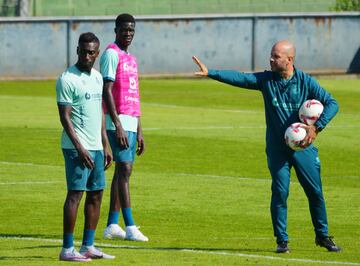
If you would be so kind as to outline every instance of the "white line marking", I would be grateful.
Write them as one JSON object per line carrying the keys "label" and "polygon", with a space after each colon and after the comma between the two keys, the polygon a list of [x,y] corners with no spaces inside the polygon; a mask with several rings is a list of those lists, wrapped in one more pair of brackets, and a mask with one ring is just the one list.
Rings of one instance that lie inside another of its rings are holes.
{"label": "white line marking", "polygon": [[271,183],[271,179],[267,178],[252,178],[248,177],[234,176],[224,176],[214,175],[200,174],[182,173],[177,173],[177,175],[184,176],[191,176],[204,177],[215,178],[219,178],[223,179],[224,178],[228,178],[242,180],[253,180],[269,182],[270,181]]}
{"label": "white line marking", "polygon": [[162,128],[158,127],[150,128],[145,128],[142,130],[149,131],[168,130],[205,130],[224,129],[265,129],[265,126],[206,126],[202,127],[185,127],[167,128]]}
{"label": "white line marking", "polygon": [[[176,173],[166,173],[164,174],[171,175],[175,175],[196,176],[200,177],[221,178],[233,178],[243,180],[252,180],[267,181],[271,181],[271,179],[266,177],[262,178],[249,177],[233,176],[229,176],[211,175],[205,174],[185,173],[178,173],[174,172]],[[7,165],[17,165],[21,166],[38,167],[61,168],[65,166],[53,165],[40,164],[30,163],[18,162],[0,161],[0,164]],[[357,179],[355,178],[360,178],[360,176],[354,175],[348,176],[344,175],[346,176],[322,176],[323,179],[330,178],[352,178]]]}
{"label": "white line marking", "polygon": [[44,184],[48,184],[61,183],[63,182],[57,181],[22,181],[24,182],[21,181],[17,182],[1,182],[0,185],[27,185]]}
{"label": "white line marking", "polygon": [[59,168],[59,167],[63,168],[65,166],[54,165],[38,164],[33,163],[17,162],[1,161],[0,160],[0,164],[7,165],[13,165],[22,166],[39,167],[44,167],[55,168]]}
{"label": "white line marking", "polygon": [[[251,181],[272,182],[272,180],[269,174],[269,177],[259,178],[252,177],[232,176],[211,175],[204,174],[184,173],[173,173],[174,175],[187,176],[192,176],[208,178],[225,179],[247,180]],[[333,178],[360,178],[360,176],[322,176],[322,179]],[[299,185],[300,184],[297,180],[295,181],[290,181],[291,184]]]}
{"label": "white line marking", "polygon": [[[256,126],[213,126],[193,127],[167,127],[169,128],[163,127],[164,128],[159,127],[155,127],[143,128],[144,131],[159,131],[164,130],[162,131],[169,130],[211,130],[222,129],[226,130],[241,129],[264,129],[267,127],[259,125],[258,126],[254,125]],[[338,125],[334,126],[327,126],[327,128],[335,129],[352,128],[360,128],[360,126],[356,125]]]}
{"label": "white line marking", "polygon": [[194,106],[175,105],[162,104],[156,103],[142,103],[142,105],[147,106],[151,106],[165,108],[170,108],[174,109],[179,108],[187,108],[203,110],[218,111],[228,112],[235,113],[264,113],[264,111],[251,110],[243,109],[228,109],[214,108],[210,108]]}
{"label": "white line marking", "polygon": [[248,254],[236,253],[224,252],[210,251],[192,250],[188,249],[184,249],[180,251],[202,254],[220,255],[229,256],[246,257],[250,258],[263,259],[273,260],[286,261],[298,262],[311,263],[328,264],[347,265],[360,265],[360,263],[353,262],[337,261],[332,261],[314,260],[310,259],[292,258],[286,258],[271,256],[262,255]]}
{"label": "white line marking", "polygon": [[[151,103],[147,103],[143,102],[142,105],[145,106],[151,106],[163,108],[168,108],[175,109],[180,108],[189,109],[187,108],[194,109],[216,111],[230,112],[233,113],[247,113],[262,114],[264,113],[263,108],[259,110],[239,109],[230,109],[214,108],[195,106],[177,105],[175,104],[171,105],[171,104]],[[360,113],[356,112],[352,113],[344,113],[342,112],[338,115],[349,115],[351,116],[356,115],[356,116]]]}
{"label": "white line marking", "polygon": [[[138,246],[118,245],[102,243],[96,243],[95,245],[99,247],[120,248],[133,249],[142,250],[163,251],[186,252],[201,254],[228,256],[244,257],[257,259],[272,260],[287,261],[298,262],[311,263],[328,264],[349,265],[353,265],[360,266],[360,263],[353,262],[339,261],[330,261],[318,260],[295,258],[288,258],[272,256],[251,254],[247,254],[234,252],[223,252],[184,248],[185,249],[166,248],[146,247]],[[24,240],[31,241],[48,242],[55,243],[62,243],[62,239],[54,239],[38,238],[26,237],[4,236],[0,236],[0,239]],[[78,241],[75,241],[76,244],[82,244]]]}

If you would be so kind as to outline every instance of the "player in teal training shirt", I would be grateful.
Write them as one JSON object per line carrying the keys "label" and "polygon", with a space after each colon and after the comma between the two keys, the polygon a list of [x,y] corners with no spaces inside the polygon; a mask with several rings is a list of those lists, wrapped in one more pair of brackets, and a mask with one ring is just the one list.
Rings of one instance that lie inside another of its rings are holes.
{"label": "player in teal training shirt", "polygon": [[[92,67],[99,53],[99,39],[91,32],[80,34],[77,50],[78,58],[77,63],[66,70],[58,79],[56,85],[56,92],[58,108],[63,131],[61,144],[65,161],[67,188],[67,194],[63,210],[64,217],[63,222],[63,246],[59,258],[66,261],[87,262],[94,258],[114,259],[114,257],[103,252],[94,247],[94,237],[100,213],[100,209],[103,192],[105,185],[105,178],[104,169],[110,166],[112,157],[108,149],[108,143],[105,131],[102,107],[102,90],[103,82],[101,74]],[[86,191],[86,198],[84,208],[85,223],[82,246],[79,253],[74,247],[74,230],[78,208],[84,191]]]}
{"label": "player in teal training shirt", "polygon": [[[287,221],[287,200],[290,182],[290,168],[294,167],[298,178],[308,198],[311,216],[315,232],[315,244],[336,252],[341,250],[328,234],[328,226],[326,210],[322,189],[320,173],[320,162],[317,148],[312,144],[319,132],[324,129],[338,111],[338,104],[331,94],[321,87],[314,78],[294,67],[295,47],[291,42],[285,40],[277,43],[272,47],[270,61],[271,71],[267,71],[255,73],[245,73],[229,70],[208,70],[204,64],[197,58],[193,57],[194,62],[199,66],[201,72],[196,72],[195,75],[206,76],[219,81],[239,87],[261,91],[264,100],[266,121],[266,150],[268,165],[272,178],[271,214],[272,218],[274,233],[277,243],[277,252],[286,253],[290,251],[288,246]],[[284,133],[288,126],[295,122],[299,122],[298,112],[301,104],[309,99],[318,99],[324,106],[323,113],[315,124],[306,127],[307,135],[302,144],[303,150],[295,152],[288,147],[284,140]]]}

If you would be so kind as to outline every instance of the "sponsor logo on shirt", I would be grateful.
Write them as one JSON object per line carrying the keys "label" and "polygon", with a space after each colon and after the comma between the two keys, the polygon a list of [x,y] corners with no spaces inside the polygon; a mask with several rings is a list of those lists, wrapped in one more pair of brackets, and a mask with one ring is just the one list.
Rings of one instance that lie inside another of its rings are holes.
{"label": "sponsor logo on shirt", "polygon": [[139,102],[139,99],[137,97],[125,96],[125,100],[127,101],[134,102]]}
{"label": "sponsor logo on shirt", "polygon": [[136,79],[133,77],[129,77],[129,88],[128,92],[131,93],[135,93],[137,92]]}
{"label": "sponsor logo on shirt", "polygon": [[86,92],[85,95],[85,99],[88,100],[92,99],[93,100],[101,100],[102,98],[102,94],[98,93],[95,93],[91,94],[88,92]]}
{"label": "sponsor logo on shirt", "polygon": [[127,63],[123,63],[123,69],[124,71],[128,71],[129,67]]}
{"label": "sponsor logo on shirt", "polygon": [[277,108],[280,108],[286,110],[298,110],[300,107],[300,103],[292,103],[280,102],[280,104],[275,96],[272,101],[272,105]]}

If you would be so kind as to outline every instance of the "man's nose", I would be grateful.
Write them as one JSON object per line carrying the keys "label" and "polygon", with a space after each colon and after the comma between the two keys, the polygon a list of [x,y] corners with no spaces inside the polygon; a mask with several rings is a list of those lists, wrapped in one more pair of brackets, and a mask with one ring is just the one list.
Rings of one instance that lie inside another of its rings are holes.
{"label": "man's nose", "polygon": [[86,53],[85,58],[87,59],[85,60],[90,60],[91,58],[91,54],[90,53]]}

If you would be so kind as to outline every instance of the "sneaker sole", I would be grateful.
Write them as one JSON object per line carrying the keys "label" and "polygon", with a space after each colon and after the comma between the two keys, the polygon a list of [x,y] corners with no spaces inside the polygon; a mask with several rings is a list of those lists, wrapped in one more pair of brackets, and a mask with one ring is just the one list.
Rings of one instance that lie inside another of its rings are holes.
{"label": "sneaker sole", "polygon": [[64,261],[79,262],[89,262],[93,260],[90,258],[82,258],[84,259],[78,258],[70,258],[72,259],[68,258],[59,258],[60,261]]}
{"label": "sneaker sole", "polygon": [[276,251],[276,253],[281,254],[289,254],[290,252],[290,250],[286,250],[288,251]]}
{"label": "sneaker sole", "polygon": [[144,240],[140,239],[142,240],[138,239],[130,238],[125,238],[125,240],[130,241],[143,242],[147,242],[150,240],[146,239],[148,240]]}
{"label": "sneaker sole", "polygon": [[108,235],[104,235],[103,238],[106,239],[110,240],[114,240],[118,239],[123,240],[125,239],[125,235],[124,237],[116,236]]}

